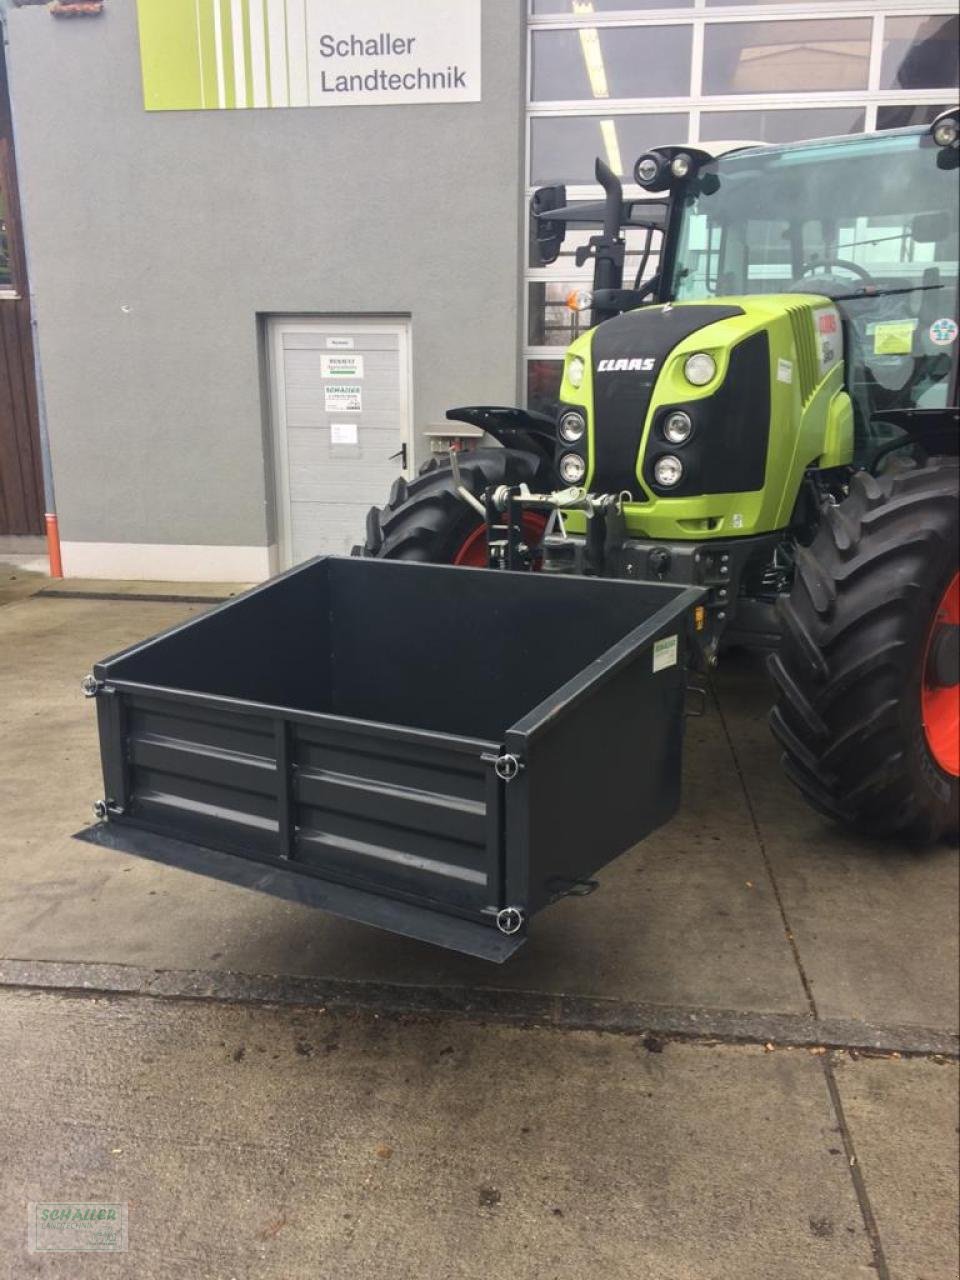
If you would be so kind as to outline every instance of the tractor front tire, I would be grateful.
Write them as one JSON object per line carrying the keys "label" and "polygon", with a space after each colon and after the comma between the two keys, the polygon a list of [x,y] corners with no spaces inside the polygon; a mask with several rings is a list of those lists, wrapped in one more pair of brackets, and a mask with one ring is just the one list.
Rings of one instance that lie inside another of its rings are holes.
{"label": "tractor front tire", "polygon": [[[449,460],[423,468],[417,478],[409,482],[398,477],[383,508],[371,507],[367,517],[365,542],[361,552],[364,556],[446,564],[482,565],[486,563],[485,523],[476,509],[458,494]],[[459,456],[460,483],[478,500],[487,489],[501,485],[528,484],[532,490],[553,489],[557,485],[547,461],[526,451],[496,447],[479,449]],[[542,520],[537,518],[535,531],[542,533]]]}
{"label": "tractor front tire", "polygon": [[784,753],[782,759],[787,775],[816,809],[859,832],[923,844],[957,835],[958,824],[956,629],[958,554],[958,460],[939,458],[915,469],[877,478],[862,472],[853,477],[848,498],[828,511],[811,545],[798,551],[796,577],[790,596],[780,603],[783,637],[779,651],[768,660],[779,697],[769,720]]}

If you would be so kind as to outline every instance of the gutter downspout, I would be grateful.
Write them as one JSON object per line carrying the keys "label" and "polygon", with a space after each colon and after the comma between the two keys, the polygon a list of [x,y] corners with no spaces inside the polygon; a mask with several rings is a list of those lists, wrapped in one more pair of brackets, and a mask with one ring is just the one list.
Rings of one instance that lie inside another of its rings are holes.
{"label": "gutter downspout", "polygon": [[45,523],[50,577],[63,578],[61,551],[47,419],[34,298],[31,292],[31,332],[37,401],[38,423],[40,443],[45,512]]}

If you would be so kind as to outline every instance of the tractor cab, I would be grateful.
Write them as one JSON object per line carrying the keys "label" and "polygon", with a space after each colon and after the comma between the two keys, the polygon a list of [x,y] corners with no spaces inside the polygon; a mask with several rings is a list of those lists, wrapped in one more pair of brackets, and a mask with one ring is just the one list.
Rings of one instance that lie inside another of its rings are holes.
{"label": "tractor cab", "polygon": [[824,296],[835,304],[842,320],[847,385],[854,407],[856,462],[867,463],[907,435],[955,401],[958,263],[958,151],[938,144],[932,132],[913,130],[782,147],[746,149],[705,163],[678,188],[664,267],[664,294],[679,303],[727,296],[796,293]]}
{"label": "tractor cab", "polygon": [[[931,126],[779,146],[745,142],[711,144],[711,148],[660,146],[637,159],[633,175],[647,198],[625,201],[619,179],[598,159],[595,173],[607,196],[604,202],[566,206],[563,187],[544,188],[534,194],[531,212],[540,259],[548,263],[557,256],[567,224],[592,220],[603,229],[580,254],[595,257],[593,292],[579,295],[595,324],[652,303],[714,302],[733,297],[794,293],[830,298],[841,319],[846,384],[854,412],[854,460],[864,466],[905,440],[923,438],[939,449],[944,432],[956,433],[955,419],[943,412],[957,403],[958,191],[957,111],[944,112]],[[623,287],[624,228],[642,226],[664,233],[656,272]]]}

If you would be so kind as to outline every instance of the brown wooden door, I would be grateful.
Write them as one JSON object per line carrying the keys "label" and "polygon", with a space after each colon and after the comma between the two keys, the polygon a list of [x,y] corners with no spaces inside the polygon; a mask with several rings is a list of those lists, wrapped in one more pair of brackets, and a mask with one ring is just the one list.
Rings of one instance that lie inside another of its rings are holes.
{"label": "brown wooden door", "polygon": [[0,535],[37,535],[44,531],[44,500],[29,298],[16,178],[16,169],[3,50],[0,44]]}

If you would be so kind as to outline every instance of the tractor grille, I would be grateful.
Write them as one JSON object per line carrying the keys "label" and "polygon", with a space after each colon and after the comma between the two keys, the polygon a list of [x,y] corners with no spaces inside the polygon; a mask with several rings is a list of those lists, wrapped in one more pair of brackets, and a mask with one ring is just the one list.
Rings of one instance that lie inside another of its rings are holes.
{"label": "tractor grille", "polygon": [[813,394],[818,383],[818,361],[809,306],[791,305],[787,309],[793,333],[798,372],[798,380],[801,400],[804,406]]}
{"label": "tractor grille", "polygon": [[[593,336],[595,464],[591,487],[595,492],[615,493],[625,490],[635,494],[639,487],[636,482],[637,460],[652,393],[663,364],[678,343],[691,334],[724,319],[745,314],[739,306],[715,304],[678,305],[670,307],[652,306],[630,311],[597,327]],[[612,369],[618,359],[623,367],[631,357],[647,357],[645,369],[632,371]],[[605,370],[600,372],[600,361],[608,362]]]}

